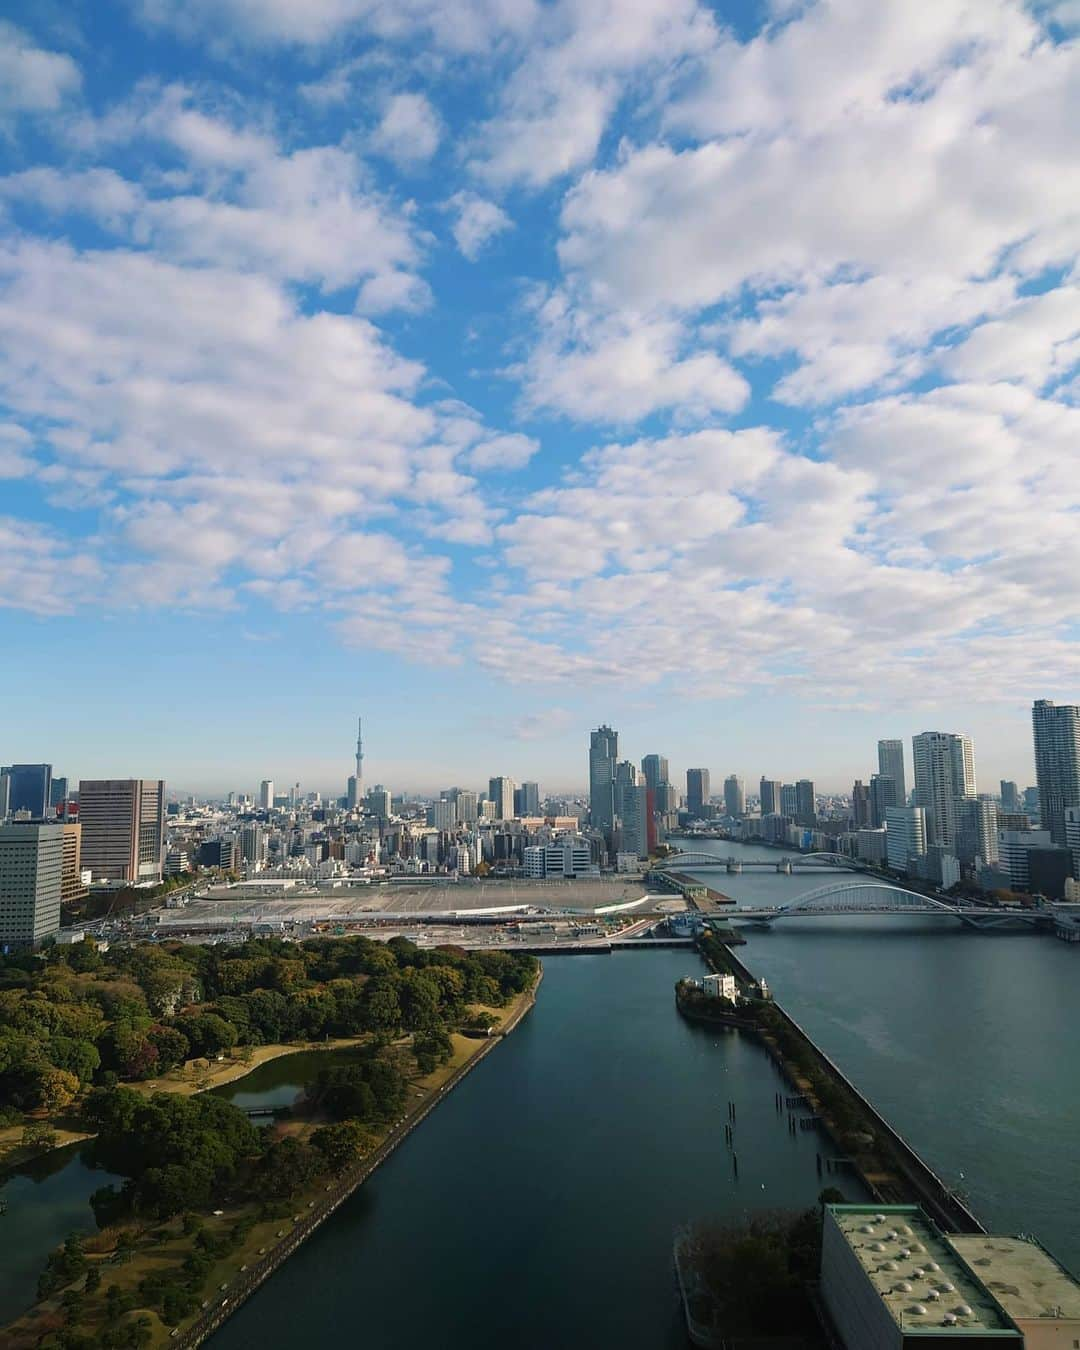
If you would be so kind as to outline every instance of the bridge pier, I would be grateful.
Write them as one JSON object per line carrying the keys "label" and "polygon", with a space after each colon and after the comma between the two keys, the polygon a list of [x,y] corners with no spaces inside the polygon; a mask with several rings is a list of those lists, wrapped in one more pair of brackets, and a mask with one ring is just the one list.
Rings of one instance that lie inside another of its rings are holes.
{"label": "bridge pier", "polygon": [[742,862],[737,860],[733,857],[729,857],[726,864],[726,871],[730,874],[740,874],[742,871]]}
{"label": "bridge pier", "polygon": [[791,860],[787,858],[782,858],[776,865],[776,870],[778,874],[791,875],[793,871]]}

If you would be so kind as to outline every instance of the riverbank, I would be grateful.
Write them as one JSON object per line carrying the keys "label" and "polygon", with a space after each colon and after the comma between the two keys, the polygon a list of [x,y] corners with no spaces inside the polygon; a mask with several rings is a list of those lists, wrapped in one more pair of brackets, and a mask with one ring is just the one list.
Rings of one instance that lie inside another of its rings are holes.
{"label": "riverbank", "polygon": [[512,1032],[534,1005],[544,974],[542,965],[531,989],[517,998],[506,1021],[484,1041],[455,1036],[455,1060],[459,1040],[469,1049],[461,1064],[445,1066],[432,1075],[427,1097],[408,1112],[401,1122],[391,1128],[378,1147],[332,1187],[328,1187],[321,1200],[308,1203],[308,1214],[295,1216],[293,1231],[282,1233],[280,1244],[248,1269],[241,1266],[241,1277],[229,1289],[226,1297],[204,1312],[169,1342],[185,1350],[199,1346],[253,1294],[352,1193],[386,1161],[397,1147],[463,1080],[495,1046]]}
{"label": "riverbank", "polygon": [[[884,1204],[919,1204],[945,1231],[978,1233],[986,1231],[978,1219],[860,1092],[802,1028],[780,1005],[773,1000],[758,1004],[753,1031],[841,1152],[834,1163],[851,1166],[874,1199]],[[709,943],[702,943],[702,955],[713,970],[734,973],[744,991],[757,983],[754,975],[729,948],[720,943],[718,952],[709,952]]]}
{"label": "riverbank", "polygon": [[[453,1053],[448,1063],[409,1083],[409,1104],[391,1127],[374,1136],[372,1148],[348,1170],[330,1181],[326,1176],[275,1209],[255,1200],[226,1207],[201,1217],[207,1232],[222,1238],[241,1227],[243,1234],[236,1242],[225,1243],[204,1284],[214,1292],[196,1313],[171,1326],[146,1307],[138,1291],[141,1280],[179,1269],[193,1248],[192,1235],[179,1220],[156,1226],[152,1232],[142,1228],[125,1259],[120,1257],[116,1229],[89,1236],[84,1243],[91,1268],[98,1267],[104,1285],[114,1284],[136,1306],[131,1315],[145,1316],[150,1330],[149,1345],[198,1345],[218,1326],[361,1184],[440,1101],[518,1024],[534,1004],[542,975],[541,969],[532,988],[492,1015],[501,1020],[489,1038],[478,1040],[456,1032],[451,1038]],[[60,1297],[53,1297],[5,1328],[0,1339],[14,1350],[35,1346],[43,1333],[57,1323]],[[303,1135],[315,1122],[288,1120],[275,1127],[281,1135]],[[363,1037],[337,1043],[339,1050],[362,1041]],[[303,1046],[286,1046],[284,1054],[304,1050]],[[262,1063],[281,1056],[268,1053]],[[331,1043],[311,1048],[333,1048]],[[232,1073],[230,1082],[242,1076]]]}

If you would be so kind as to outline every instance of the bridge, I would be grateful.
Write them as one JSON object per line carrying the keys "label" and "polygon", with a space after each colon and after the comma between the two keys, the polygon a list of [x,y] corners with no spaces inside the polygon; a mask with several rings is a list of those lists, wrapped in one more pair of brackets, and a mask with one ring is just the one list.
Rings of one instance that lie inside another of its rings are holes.
{"label": "bridge", "polygon": [[1008,911],[982,906],[960,905],[881,882],[860,880],[826,885],[804,894],[783,906],[734,909],[724,913],[724,922],[746,922],[769,926],[781,919],[860,915],[911,916],[952,919],[974,929],[1031,930],[1053,921],[1052,917],[1039,911]]}
{"label": "bridge", "polygon": [[677,871],[689,868],[696,870],[712,867],[723,868],[730,873],[737,873],[749,868],[763,868],[786,874],[801,870],[831,870],[860,871],[860,862],[846,855],[824,852],[797,855],[793,858],[785,856],[778,859],[748,859],[731,856],[724,857],[716,853],[697,851],[684,851],[669,857],[654,866],[653,870],[658,872]]}

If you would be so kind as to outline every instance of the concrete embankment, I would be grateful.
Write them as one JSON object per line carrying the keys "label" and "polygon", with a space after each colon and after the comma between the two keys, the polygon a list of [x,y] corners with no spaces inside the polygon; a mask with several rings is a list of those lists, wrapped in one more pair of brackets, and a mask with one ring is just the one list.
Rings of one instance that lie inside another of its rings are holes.
{"label": "concrete embankment", "polygon": [[[882,1203],[917,1203],[946,1231],[977,1233],[986,1232],[979,1220],[855,1086],[797,1022],[777,1002],[772,1005],[789,1035],[796,1039],[817,1069],[848,1096],[864,1118],[867,1131],[882,1142],[890,1177],[884,1188],[880,1177],[855,1164],[861,1179],[871,1193]],[[797,1069],[772,1036],[755,1028],[765,1047],[792,1083],[802,1091]],[[756,976],[725,946],[726,959],[737,977],[746,984],[756,983]],[[822,1123],[841,1149],[844,1145],[830,1125],[826,1111],[821,1111]]]}
{"label": "concrete embankment", "polygon": [[531,991],[504,1025],[427,1100],[400,1125],[393,1128],[379,1147],[343,1176],[293,1224],[292,1229],[274,1248],[230,1283],[223,1299],[200,1315],[192,1325],[174,1336],[170,1343],[185,1350],[199,1346],[231,1316],[297,1249],[393,1152],[397,1147],[521,1021],[534,1005],[543,976],[542,966]]}

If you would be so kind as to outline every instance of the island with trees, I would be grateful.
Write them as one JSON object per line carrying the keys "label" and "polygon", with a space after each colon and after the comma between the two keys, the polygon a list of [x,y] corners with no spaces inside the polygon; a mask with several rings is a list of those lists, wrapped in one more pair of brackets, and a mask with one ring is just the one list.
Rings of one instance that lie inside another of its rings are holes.
{"label": "island with trees", "polygon": [[[40,1278],[35,1307],[0,1334],[11,1350],[93,1350],[184,1342],[231,1288],[233,1297],[347,1193],[492,1041],[483,1036],[512,1025],[530,1003],[540,968],[525,954],[420,948],[402,938],[383,943],[347,936],[292,943],[274,939],[211,947],[143,943],[102,953],[91,943],[0,959],[0,1103],[9,1147],[22,1151],[49,1146],[63,1129],[84,1135],[88,1160],[123,1180],[95,1191],[88,1220],[98,1232],[72,1235],[50,1255]],[[207,1091],[215,1065],[315,1044],[333,1047],[298,1105],[268,1127]]]}

